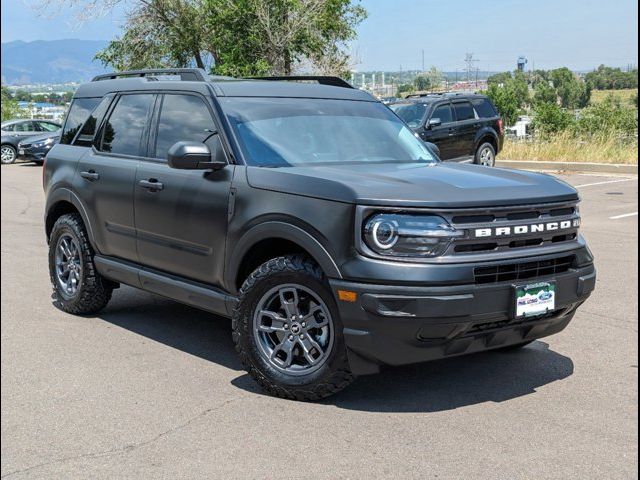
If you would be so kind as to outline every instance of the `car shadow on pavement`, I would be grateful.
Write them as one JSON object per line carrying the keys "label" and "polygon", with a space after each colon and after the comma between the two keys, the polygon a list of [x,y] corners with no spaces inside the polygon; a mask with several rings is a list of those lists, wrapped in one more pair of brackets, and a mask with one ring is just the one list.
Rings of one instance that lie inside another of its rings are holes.
{"label": "car shadow on pavement", "polygon": [[168,346],[237,371],[243,370],[231,339],[231,321],[225,318],[129,287],[124,286],[114,292],[113,298],[105,309],[95,317],[114,325]]}
{"label": "car shadow on pavement", "polygon": [[[508,352],[487,352],[407,366],[383,368],[380,374],[360,377],[345,390],[321,402],[345,409],[361,411],[390,413],[397,412],[439,412],[489,402],[500,402],[535,393],[537,388],[573,375],[574,367],[571,359],[550,349],[548,343],[537,341],[521,350]],[[248,375],[244,375],[231,382],[238,387],[259,394],[264,394]]]}
{"label": "car shadow on pavement", "polygon": [[[548,343],[537,341],[521,350],[508,352],[488,352],[407,366],[383,368],[380,374],[360,377],[344,391],[321,402],[350,410],[377,412],[439,412],[489,402],[501,402],[534,393],[538,388],[573,375],[574,365],[570,358],[550,349]],[[97,317],[107,322],[168,346],[237,371],[243,370],[232,342],[230,320],[128,287],[123,287],[114,293],[112,301]],[[249,375],[243,374],[231,381],[239,389],[261,395],[265,394]]]}

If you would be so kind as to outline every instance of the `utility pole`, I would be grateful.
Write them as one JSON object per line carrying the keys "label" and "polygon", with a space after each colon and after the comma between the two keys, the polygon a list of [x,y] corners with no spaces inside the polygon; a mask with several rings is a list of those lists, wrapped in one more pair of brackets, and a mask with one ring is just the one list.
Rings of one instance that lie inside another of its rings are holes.
{"label": "utility pole", "polygon": [[478,59],[474,59],[474,54],[472,53],[467,53],[465,56],[465,61],[467,73],[467,84],[471,83],[472,73],[475,69],[474,64],[480,61]]}

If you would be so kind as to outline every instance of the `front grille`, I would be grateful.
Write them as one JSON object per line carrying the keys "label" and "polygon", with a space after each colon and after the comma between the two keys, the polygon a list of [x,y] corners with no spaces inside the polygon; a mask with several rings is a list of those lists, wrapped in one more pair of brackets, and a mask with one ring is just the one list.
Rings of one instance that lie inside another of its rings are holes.
{"label": "front grille", "polygon": [[19,149],[26,149],[31,147],[33,145],[31,144],[20,144],[18,145]]}
{"label": "front grille", "polygon": [[553,259],[520,263],[505,264],[483,267],[476,267],[474,270],[474,279],[476,284],[487,284],[514,281],[531,280],[538,278],[567,272],[573,267],[575,260],[575,256],[571,255]]}
{"label": "front grille", "polygon": [[494,235],[483,237],[473,236],[471,233],[478,229],[490,229],[494,231],[503,227],[512,228],[540,223],[573,221],[580,219],[576,202],[518,207],[502,207],[494,209],[485,208],[446,212],[441,215],[455,228],[468,233],[463,237],[455,238],[445,255],[463,255],[503,253],[520,249],[541,248],[565,242],[575,241],[578,237],[578,227],[566,228],[560,231],[532,231],[518,234]]}

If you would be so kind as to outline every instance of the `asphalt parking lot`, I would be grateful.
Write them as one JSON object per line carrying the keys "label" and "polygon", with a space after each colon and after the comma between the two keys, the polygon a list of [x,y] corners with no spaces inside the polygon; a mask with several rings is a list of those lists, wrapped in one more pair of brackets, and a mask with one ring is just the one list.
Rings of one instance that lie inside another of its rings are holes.
{"label": "asphalt parking lot", "polygon": [[82,318],[64,314],[52,305],[42,220],[44,203],[40,167],[19,163],[1,168],[1,273],[2,479],[98,478],[258,478],[335,479],[339,478],[540,479],[637,479],[638,371],[638,178],[564,174],[559,177],[578,187],[582,195],[583,230],[597,259],[599,274],[597,290],[566,331],[514,353],[488,353],[384,371],[380,375],[361,378],[345,392],[318,404],[298,403],[264,396],[241,368],[232,346],[229,321],[131,288],[120,288],[107,308],[96,317]]}

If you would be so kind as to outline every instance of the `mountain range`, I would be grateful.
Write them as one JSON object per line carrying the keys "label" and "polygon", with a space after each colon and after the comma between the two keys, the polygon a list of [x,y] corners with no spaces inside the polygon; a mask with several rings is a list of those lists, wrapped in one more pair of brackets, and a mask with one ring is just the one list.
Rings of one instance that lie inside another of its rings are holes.
{"label": "mountain range", "polygon": [[81,40],[70,39],[62,40],[45,41],[41,40],[28,42],[20,41],[1,43],[1,78],[3,84],[14,85],[20,85],[42,83],[48,84],[86,81],[98,74],[105,72],[105,68],[94,58],[97,53],[108,45],[108,41]]}

